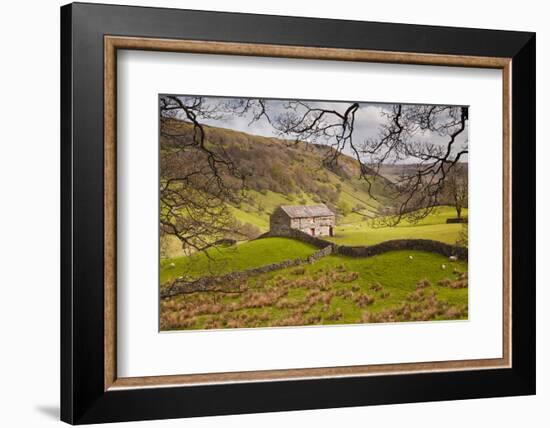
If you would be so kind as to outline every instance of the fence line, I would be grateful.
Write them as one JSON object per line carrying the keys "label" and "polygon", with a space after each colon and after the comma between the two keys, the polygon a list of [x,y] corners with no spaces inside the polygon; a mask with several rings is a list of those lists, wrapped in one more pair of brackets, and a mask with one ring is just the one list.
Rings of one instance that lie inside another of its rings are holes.
{"label": "fence line", "polygon": [[268,232],[260,236],[258,239],[269,237],[284,237],[296,239],[320,248],[331,246],[333,253],[353,257],[369,257],[391,251],[406,250],[426,251],[440,254],[447,257],[453,256],[460,260],[468,261],[468,248],[448,244],[438,241],[426,239],[405,239],[391,240],[369,246],[351,246],[339,245],[321,238],[312,236],[299,230],[292,229],[287,233],[283,233],[275,234]]}
{"label": "fence line", "polygon": [[312,263],[323,257],[332,254],[337,254],[352,257],[370,257],[392,251],[405,250],[427,251],[440,254],[447,257],[455,257],[460,260],[468,261],[468,248],[456,246],[437,241],[424,239],[406,239],[392,240],[369,246],[344,246],[333,243],[292,228],[288,233],[280,234],[266,233],[255,239],[261,239],[269,237],[284,237],[296,239],[319,248],[320,249],[305,259],[298,258],[287,260],[242,271],[238,271],[218,276],[206,276],[193,281],[189,281],[182,279],[177,279],[160,291],[160,298],[165,298],[181,294],[206,291],[240,292],[239,286],[242,281],[252,276],[277,270],[300,265],[304,263]]}
{"label": "fence line", "polygon": [[250,277],[256,275],[299,265],[306,263],[313,263],[321,258],[331,254],[333,250],[333,246],[327,246],[310,255],[306,259],[299,258],[287,260],[242,271],[237,271],[218,276],[205,276],[193,281],[189,281],[184,279],[177,279],[165,287],[160,293],[160,298],[165,298],[181,294],[186,294],[196,292],[213,291],[240,292],[239,286],[241,281]]}

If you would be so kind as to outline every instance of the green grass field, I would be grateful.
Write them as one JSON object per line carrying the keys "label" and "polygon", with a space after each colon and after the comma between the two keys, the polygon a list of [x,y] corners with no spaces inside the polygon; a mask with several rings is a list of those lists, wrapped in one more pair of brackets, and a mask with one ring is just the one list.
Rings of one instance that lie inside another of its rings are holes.
{"label": "green grass field", "polygon": [[[394,227],[372,227],[368,221],[337,225],[335,229],[335,236],[326,239],[341,245],[359,246],[362,245],[374,245],[388,240],[399,239],[431,239],[451,244],[455,243],[462,228],[462,224],[447,224],[446,219],[456,217],[456,212],[453,207],[445,206],[443,207],[438,207],[434,213],[416,223],[409,223],[405,221]],[[467,210],[464,210],[463,215],[467,216]]]}
{"label": "green grass field", "polygon": [[[243,223],[248,223],[258,227],[263,233],[269,229],[269,215],[277,208],[282,205],[311,205],[319,203],[314,200],[312,195],[303,192],[286,195],[269,191],[262,193],[252,190],[248,190],[245,195],[253,201],[253,205],[246,202],[241,203],[239,207],[231,206],[231,210],[236,219]],[[349,208],[350,212],[340,216],[339,221],[343,223],[357,222],[363,219],[363,216],[350,210],[357,205],[363,205],[365,213],[372,213],[379,203],[368,195],[368,193],[360,188],[363,184],[359,180],[341,181],[334,173],[328,173],[328,182],[332,185],[339,185],[341,189],[338,200],[338,204],[345,204]]]}
{"label": "green grass field", "polygon": [[[438,254],[414,251],[396,251],[368,258],[354,258],[332,255],[308,264],[255,276],[245,281],[239,292],[216,291],[178,295],[161,301],[161,330],[261,327],[382,322],[466,319],[468,313],[467,262],[452,262]],[[161,287],[181,276],[192,278],[208,275],[220,275],[233,271],[240,271],[289,259],[306,258],[317,250],[312,246],[289,238],[263,238],[188,256],[162,259],[160,267]],[[404,223],[392,228],[372,228],[365,220],[338,226],[331,241],[346,245],[370,245],[392,239],[415,238],[432,239],[454,244],[462,227],[460,224],[446,224],[446,219],[457,215],[451,207],[440,207],[430,216],[415,224]]]}
{"label": "green grass field", "polygon": [[[161,301],[161,326],[162,330],[183,329],[236,328],[301,325],[344,324],[368,322],[421,321],[467,318],[468,289],[439,285],[440,281],[445,279],[454,284],[463,272],[467,272],[467,264],[462,262],[449,262],[447,258],[436,254],[413,251],[397,251],[369,258],[351,258],[340,256],[328,256],[312,264],[259,275],[247,280],[246,290],[240,293],[226,293],[220,292],[196,293],[177,296]],[[416,285],[422,280],[422,288]]]}
{"label": "green grass field", "polygon": [[220,275],[234,271],[240,271],[289,259],[306,258],[318,249],[310,245],[296,240],[285,238],[267,238],[254,241],[245,242],[234,246],[229,246],[181,257],[162,259],[160,265],[160,283],[164,284],[183,275],[194,277],[209,275]]}
{"label": "green grass field", "polygon": [[[394,227],[372,227],[370,222],[359,215],[354,213],[349,214],[344,220],[339,217],[334,237],[324,237],[324,238],[340,245],[360,246],[377,244],[388,240],[399,239],[431,239],[451,244],[455,244],[463,226],[459,224],[447,224],[446,219],[456,217],[456,212],[453,207],[443,206],[438,208],[427,217],[416,223],[412,224],[405,221]],[[282,204],[291,204],[297,202],[290,199],[282,199],[281,195],[272,192],[268,192],[264,195],[259,194],[254,197],[261,198],[263,204],[268,207],[261,215],[253,211],[251,207],[245,205],[240,209],[232,208],[235,217],[243,223],[249,223],[258,227],[263,233],[269,229],[269,218],[268,213],[276,207]],[[178,240],[174,237],[164,237],[163,242],[167,249],[167,253],[172,260],[183,257],[184,253]],[[466,208],[463,212],[463,216],[469,215]],[[308,204],[313,202],[308,200]]]}
{"label": "green grass field", "polygon": [[[305,259],[316,251],[314,247],[296,240],[284,238],[270,238],[250,240],[269,229],[269,217],[280,205],[308,205],[325,203],[337,214],[336,235],[329,239],[340,245],[367,246],[389,240],[410,238],[431,239],[454,244],[463,228],[462,224],[447,224],[446,220],[457,215],[452,207],[440,207],[428,217],[413,225],[404,221],[396,227],[374,228],[371,221],[380,208],[391,205],[395,189],[387,179],[380,177],[369,188],[366,181],[359,178],[362,168],[358,160],[342,153],[336,165],[325,162],[329,153],[320,146],[252,135],[227,129],[206,126],[206,147],[226,151],[234,167],[248,177],[243,186],[235,184],[235,196],[224,199],[235,220],[224,238],[244,240],[235,245],[219,247],[189,255],[175,236],[163,235],[160,240],[160,288],[166,287],[176,279],[191,280],[206,276],[217,276],[296,258]],[[246,279],[242,276],[217,282],[215,291],[211,288],[198,292],[178,294],[160,301],[160,330],[263,327],[466,319],[468,315],[467,263],[453,262],[438,254],[414,251],[395,251],[368,258],[352,258],[336,255],[327,256],[312,263],[253,276]],[[180,139],[164,138],[161,132],[161,179],[167,179],[174,173],[172,161],[178,160],[185,164],[188,159],[179,147]],[[164,118],[161,125],[179,137],[192,138],[195,132],[191,123]],[[407,169],[407,165],[394,165],[385,169],[395,177]],[[174,184],[176,190],[185,190],[184,183]],[[215,242],[219,237],[206,237]],[[186,214],[183,209],[180,213],[184,219]],[[164,175],[163,166],[169,167]]]}

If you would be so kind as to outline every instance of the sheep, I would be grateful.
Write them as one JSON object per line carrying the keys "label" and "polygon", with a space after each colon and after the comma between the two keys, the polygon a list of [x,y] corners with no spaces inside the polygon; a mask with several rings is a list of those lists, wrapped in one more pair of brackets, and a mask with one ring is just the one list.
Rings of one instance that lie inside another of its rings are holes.
{"label": "sheep", "polygon": [[409,259],[412,260],[413,258],[413,256],[411,255],[409,255]]}
{"label": "sheep", "polygon": [[447,266],[444,264],[442,264],[441,267],[442,269],[446,269]]}
{"label": "sheep", "polygon": [[449,257],[449,260],[452,262],[456,262],[458,259],[458,257],[454,255],[453,255]]}

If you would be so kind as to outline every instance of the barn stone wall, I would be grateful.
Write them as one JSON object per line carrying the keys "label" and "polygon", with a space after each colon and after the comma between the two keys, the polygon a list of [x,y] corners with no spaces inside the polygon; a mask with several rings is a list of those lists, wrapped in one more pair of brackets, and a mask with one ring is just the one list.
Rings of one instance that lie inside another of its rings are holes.
{"label": "barn stone wall", "polygon": [[271,214],[270,219],[270,231],[276,234],[282,234],[289,233],[290,229],[291,229],[290,220],[287,214],[280,208],[278,208]]}
{"label": "barn stone wall", "polygon": [[290,218],[286,212],[280,208],[278,208],[270,215],[270,232],[277,234],[289,233],[290,230],[298,230],[310,235],[312,234],[312,229],[315,229],[315,236],[330,236],[330,227],[334,228],[335,224],[335,216],[312,217],[294,218]]}
{"label": "barn stone wall", "polygon": [[314,229],[315,231],[315,236],[330,236],[330,228],[335,226],[335,216],[327,216],[325,217],[315,217],[292,219],[291,222],[291,228],[299,230],[310,235],[312,234],[311,230]]}
{"label": "barn stone wall", "polygon": [[269,237],[287,237],[297,239],[303,242],[305,242],[318,248],[324,248],[328,246],[337,247],[337,245],[323,239],[309,235],[309,234],[296,229],[290,229],[282,231],[284,233],[278,233],[271,231],[265,233],[261,235],[255,239],[259,239]]}

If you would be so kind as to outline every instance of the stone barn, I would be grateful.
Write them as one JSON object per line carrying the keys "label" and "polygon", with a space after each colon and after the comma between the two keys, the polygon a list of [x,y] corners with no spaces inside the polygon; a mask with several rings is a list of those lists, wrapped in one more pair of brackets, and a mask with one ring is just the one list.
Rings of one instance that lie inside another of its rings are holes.
{"label": "stone barn", "polygon": [[294,206],[286,205],[281,206],[274,211],[270,217],[270,232],[279,235],[284,235],[290,232],[290,229],[296,229],[306,233],[312,236],[333,236],[333,231],[335,224],[335,214],[325,204],[307,206],[301,205]]}

